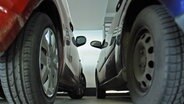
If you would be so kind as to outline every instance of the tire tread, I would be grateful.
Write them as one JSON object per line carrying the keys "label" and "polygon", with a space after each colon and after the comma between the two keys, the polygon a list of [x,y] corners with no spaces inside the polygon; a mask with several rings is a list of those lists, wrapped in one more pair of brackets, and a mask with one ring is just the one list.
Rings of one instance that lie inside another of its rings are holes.
{"label": "tire tread", "polygon": [[183,66],[184,58],[182,55],[184,52],[183,48],[182,48],[184,44],[184,36],[174,21],[174,20],[165,9],[161,6],[152,6],[153,9],[156,8],[155,11],[163,22],[162,25],[165,27],[163,28],[166,32],[164,37],[167,39],[163,40],[169,45],[165,47],[165,48],[169,50],[169,53],[166,55],[168,59],[169,59],[167,63],[168,65],[168,71],[167,88],[166,88],[164,97],[161,102],[161,104],[183,104],[183,98],[184,78],[184,73]]}

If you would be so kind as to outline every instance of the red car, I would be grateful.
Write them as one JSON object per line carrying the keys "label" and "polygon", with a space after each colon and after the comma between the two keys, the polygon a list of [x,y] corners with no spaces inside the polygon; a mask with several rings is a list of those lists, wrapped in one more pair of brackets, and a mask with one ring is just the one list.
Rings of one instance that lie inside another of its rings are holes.
{"label": "red car", "polygon": [[[77,48],[78,47],[86,43],[86,38],[82,36],[75,38],[73,35],[73,27],[71,22],[67,4],[67,0],[0,0],[0,72],[1,84],[6,98],[10,104],[53,104],[58,88],[68,92],[70,97],[76,99],[82,98],[84,94],[86,87],[86,82],[85,77],[83,73],[78,53]],[[0,90],[0,96],[3,92]]]}

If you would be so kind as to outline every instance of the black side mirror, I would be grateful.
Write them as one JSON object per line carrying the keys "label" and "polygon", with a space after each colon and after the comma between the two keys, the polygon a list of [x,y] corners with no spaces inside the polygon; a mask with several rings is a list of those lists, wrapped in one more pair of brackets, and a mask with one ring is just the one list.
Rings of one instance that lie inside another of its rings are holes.
{"label": "black side mirror", "polygon": [[93,47],[102,49],[102,43],[99,41],[93,41],[89,44]]}
{"label": "black side mirror", "polygon": [[84,45],[86,42],[86,37],[82,36],[78,36],[76,39],[76,46],[78,47]]}

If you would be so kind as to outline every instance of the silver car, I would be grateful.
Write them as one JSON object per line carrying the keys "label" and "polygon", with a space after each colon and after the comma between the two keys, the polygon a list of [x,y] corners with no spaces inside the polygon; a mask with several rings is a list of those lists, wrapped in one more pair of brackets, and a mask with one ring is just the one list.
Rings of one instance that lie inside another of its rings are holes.
{"label": "silver car", "polygon": [[97,41],[90,42],[92,46],[101,49],[101,52],[96,69],[97,98],[105,98],[106,94],[106,90],[129,90],[132,100],[134,104],[184,104],[184,84],[184,69],[183,65],[184,60],[183,56],[184,48],[184,27],[183,23],[184,19],[184,15],[183,0],[119,0],[119,1],[116,7],[116,14],[113,21],[109,31],[104,36],[103,42]]}

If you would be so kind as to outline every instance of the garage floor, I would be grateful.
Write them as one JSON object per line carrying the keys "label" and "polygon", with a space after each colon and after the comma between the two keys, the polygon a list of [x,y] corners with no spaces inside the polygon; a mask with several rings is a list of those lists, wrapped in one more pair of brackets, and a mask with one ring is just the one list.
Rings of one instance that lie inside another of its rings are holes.
{"label": "garage floor", "polygon": [[96,99],[96,97],[84,97],[83,99],[79,100],[72,100],[68,97],[56,97],[58,98],[55,103],[56,104],[61,104],[62,101],[62,104],[132,104],[130,98],[116,97],[118,96],[114,97],[116,96],[111,97],[109,96],[105,99]]}
{"label": "garage floor", "polygon": [[[113,96],[109,96],[105,99],[96,99],[96,97],[84,97],[83,99],[79,100],[73,100],[66,96],[58,96],[56,100],[55,104],[134,104],[132,103],[131,102],[131,101],[129,97],[125,97]],[[7,104],[5,101],[1,100],[0,99],[0,104]]]}

